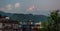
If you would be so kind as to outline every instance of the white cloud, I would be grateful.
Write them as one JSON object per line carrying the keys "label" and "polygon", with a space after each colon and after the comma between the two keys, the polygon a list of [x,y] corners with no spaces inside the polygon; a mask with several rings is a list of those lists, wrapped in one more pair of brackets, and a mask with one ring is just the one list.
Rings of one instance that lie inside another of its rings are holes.
{"label": "white cloud", "polygon": [[32,6],[28,6],[30,7],[26,10],[30,11],[33,11],[35,8],[35,6],[33,5]]}
{"label": "white cloud", "polygon": [[15,3],[15,8],[19,8],[20,7],[20,3]]}
{"label": "white cloud", "polygon": [[6,10],[3,6],[2,8],[1,6],[0,11],[2,11]]}
{"label": "white cloud", "polygon": [[10,10],[14,7],[10,4],[6,5],[6,10]]}

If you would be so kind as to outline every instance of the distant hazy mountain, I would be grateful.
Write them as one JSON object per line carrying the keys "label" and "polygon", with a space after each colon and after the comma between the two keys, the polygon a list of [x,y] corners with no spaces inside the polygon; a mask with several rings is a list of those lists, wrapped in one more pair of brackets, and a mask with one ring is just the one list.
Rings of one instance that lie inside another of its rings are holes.
{"label": "distant hazy mountain", "polygon": [[20,14],[14,13],[15,14],[10,13],[7,13],[0,11],[0,14],[3,16],[9,16],[10,18],[10,20],[14,20],[21,21],[29,21],[30,20],[34,22],[45,21],[47,20],[47,16],[43,15],[38,15],[26,14]]}

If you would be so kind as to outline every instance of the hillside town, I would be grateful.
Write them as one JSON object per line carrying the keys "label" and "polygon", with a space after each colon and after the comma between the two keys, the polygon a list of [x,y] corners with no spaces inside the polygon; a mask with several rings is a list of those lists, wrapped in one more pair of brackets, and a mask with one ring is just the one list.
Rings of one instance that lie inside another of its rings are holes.
{"label": "hillside town", "polygon": [[0,31],[60,31],[60,0],[0,0]]}
{"label": "hillside town", "polygon": [[39,28],[44,28],[41,26],[41,22],[37,23],[35,23],[30,20],[27,22],[21,22],[13,20],[10,20],[8,16],[1,16],[0,14],[0,31],[38,31]]}

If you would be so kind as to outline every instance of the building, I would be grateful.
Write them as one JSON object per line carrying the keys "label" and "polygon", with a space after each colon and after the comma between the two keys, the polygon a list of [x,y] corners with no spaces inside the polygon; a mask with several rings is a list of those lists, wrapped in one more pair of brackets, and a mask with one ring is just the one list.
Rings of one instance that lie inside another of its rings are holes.
{"label": "building", "polygon": [[35,23],[36,28],[45,28],[43,27],[41,22],[37,23]]}
{"label": "building", "polygon": [[0,18],[0,31],[38,31],[38,27],[39,28],[41,23],[35,23],[31,21],[27,22],[22,22],[11,20],[9,20],[9,17],[4,16]]}

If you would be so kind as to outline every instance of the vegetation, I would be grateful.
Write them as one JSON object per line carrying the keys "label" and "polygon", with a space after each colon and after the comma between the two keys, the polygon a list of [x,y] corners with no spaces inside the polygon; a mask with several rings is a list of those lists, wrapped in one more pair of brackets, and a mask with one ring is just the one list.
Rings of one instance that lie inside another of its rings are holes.
{"label": "vegetation", "polygon": [[41,30],[45,31],[60,31],[59,28],[60,30],[60,26],[59,23],[60,25],[59,21],[59,17],[60,19],[59,14],[59,10],[58,10],[51,12],[49,17],[48,18],[48,19],[47,23],[43,23],[44,27],[44,28],[39,30],[43,31]]}
{"label": "vegetation", "polygon": [[[60,19],[59,14],[59,10],[54,10],[56,11],[52,11],[50,14],[50,16],[48,16],[48,21],[46,21],[42,22],[42,26],[45,27],[38,30],[41,31],[60,31]],[[19,19],[23,22],[24,21],[28,22],[29,19],[30,20],[34,20],[35,22],[35,20],[38,21],[39,20],[40,22],[40,18],[43,17],[42,20],[45,16],[44,17],[42,15],[41,17],[37,15],[32,16],[34,15],[30,15],[18,14],[19,15],[15,15],[13,16],[15,20],[17,18],[17,20]],[[18,23],[18,21],[15,21],[16,22]],[[0,15],[0,17],[1,17],[1,16]],[[17,16],[18,16],[19,17],[17,17]],[[23,16],[24,16],[24,17],[23,18]],[[35,19],[33,19],[33,18],[34,18]],[[27,20],[27,19],[28,19],[28,20]]]}

